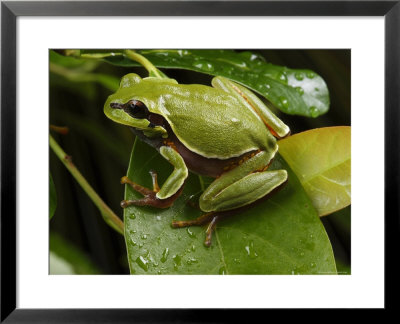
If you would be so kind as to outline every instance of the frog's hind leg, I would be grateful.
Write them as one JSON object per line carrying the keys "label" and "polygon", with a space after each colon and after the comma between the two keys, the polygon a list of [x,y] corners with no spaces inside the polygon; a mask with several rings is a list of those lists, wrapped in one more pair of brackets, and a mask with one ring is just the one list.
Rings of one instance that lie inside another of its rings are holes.
{"label": "frog's hind leg", "polygon": [[270,171],[266,170],[275,152],[261,151],[246,161],[235,168],[223,174],[212,183],[203,193],[200,197],[199,201],[200,209],[206,212],[217,211],[225,211],[239,208],[250,204],[265,196],[286,182],[287,178],[287,170],[276,170]]}
{"label": "frog's hind leg", "polygon": [[246,206],[264,197],[271,192],[285,183],[287,179],[287,174],[286,170],[282,170],[266,171],[274,152],[269,152],[261,151],[256,154],[235,168],[225,173],[215,180],[203,193],[200,197],[199,202],[200,209],[207,213],[194,220],[184,221],[173,221],[172,226],[176,228],[191,226],[200,226],[208,223],[208,227],[206,231],[206,236],[205,245],[210,247],[212,234],[218,221],[222,218],[235,213]]}
{"label": "frog's hind leg", "polygon": [[157,179],[157,173],[154,171],[149,171],[152,178],[153,186],[152,190],[142,186],[132,181],[127,177],[125,176],[121,178],[121,184],[126,184],[130,185],[133,189],[143,195],[143,198],[139,199],[131,200],[125,200],[121,201],[121,207],[125,208],[131,205],[142,206],[151,206],[159,208],[166,208],[170,207],[179,196],[182,192],[183,186],[173,195],[166,199],[158,199],[156,196],[160,189]]}
{"label": "frog's hind leg", "polygon": [[200,217],[199,217],[195,219],[186,221],[172,221],[172,227],[177,228],[187,227],[192,226],[200,226],[204,225],[208,223],[208,226],[206,232],[206,238],[204,242],[205,246],[210,246],[211,244],[212,234],[215,228],[218,221],[221,217],[220,213],[212,212],[201,215]]}

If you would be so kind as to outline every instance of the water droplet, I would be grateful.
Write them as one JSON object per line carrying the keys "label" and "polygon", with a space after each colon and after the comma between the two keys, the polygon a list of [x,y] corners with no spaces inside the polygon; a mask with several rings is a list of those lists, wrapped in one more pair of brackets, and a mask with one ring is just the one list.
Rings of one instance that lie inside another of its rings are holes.
{"label": "water droplet", "polygon": [[144,240],[148,239],[147,238],[147,234],[144,234],[140,237]]}
{"label": "water droplet", "polygon": [[182,56],[180,57],[190,54],[189,51],[185,50],[178,50],[177,52],[179,56]]}
{"label": "water droplet", "polygon": [[161,261],[161,262],[165,263],[168,258],[169,253],[169,249],[167,248],[165,248],[162,254]]}
{"label": "water droplet", "polygon": [[159,222],[161,220],[161,216],[157,215],[156,218]]}
{"label": "water droplet", "polygon": [[226,274],[226,269],[223,265],[219,270],[219,274],[224,275]]}
{"label": "water droplet", "polygon": [[303,257],[305,255],[304,252],[301,252],[300,255],[301,256]]}
{"label": "water droplet", "polygon": [[200,69],[204,71],[206,71],[210,72],[214,70],[214,66],[210,63],[205,61],[198,61],[194,63],[193,62],[193,66]]}
{"label": "water droplet", "polygon": [[315,77],[315,73],[311,71],[310,71],[308,72],[307,72],[306,76],[311,79]]}
{"label": "water droplet", "polygon": [[317,107],[313,106],[311,106],[310,109],[310,113],[312,117],[317,117],[319,114]]}
{"label": "water droplet", "polygon": [[245,250],[246,250],[249,257],[252,258],[256,258],[258,256],[256,252],[255,253],[254,244],[252,240],[251,242],[250,240],[249,245],[245,246]]}
{"label": "water droplet", "polygon": [[134,246],[138,245],[137,244],[137,242],[133,240],[131,240],[131,244]]}
{"label": "water droplet", "polygon": [[286,74],[286,72],[282,72],[278,75],[278,79],[283,82],[286,83],[288,82]]}
{"label": "water droplet", "polygon": [[255,61],[259,60],[260,61],[265,61],[263,57],[257,54],[251,53],[253,52],[246,51],[245,52],[241,52],[239,55],[244,58],[252,62]]}
{"label": "water droplet", "polygon": [[187,228],[187,232],[189,235],[189,237],[194,238],[197,236],[191,231],[189,227]]}
{"label": "water droplet", "polygon": [[181,256],[179,255],[175,255],[171,258],[174,260],[174,269],[177,270],[177,269],[181,264]]}
{"label": "water droplet", "polygon": [[234,68],[230,66],[224,66],[222,69],[222,70],[224,73],[229,75],[230,74],[234,71]]}
{"label": "water droplet", "polygon": [[240,262],[240,260],[236,258],[235,257],[234,262],[239,264]]}
{"label": "water droplet", "polygon": [[272,87],[268,84],[259,84],[257,87],[259,91],[264,92],[266,92]]}
{"label": "water droplet", "polygon": [[316,267],[316,263],[312,263],[309,265],[313,268]]}
{"label": "water droplet", "polygon": [[192,263],[197,263],[198,261],[196,258],[192,257],[191,257],[187,259],[186,263],[189,265],[194,264]]}
{"label": "water droplet", "polygon": [[140,243],[139,246],[139,248],[142,248],[144,244],[142,243]]}
{"label": "water droplet", "polygon": [[191,250],[194,251],[196,250],[196,246],[194,245],[192,245]]}
{"label": "water droplet", "polygon": [[301,95],[305,94],[304,93],[304,91],[302,87],[297,87],[295,88],[297,92]]}
{"label": "water droplet", "polygon": [[133,220],[134,218],[135,220],[136,216],[135,214],[131,214],[130,213],[129,218]]}
{"label": "water droplet", "polygon": [[296,72],[295,74],[295,78],[299,81],[302,81],[304,78],[304,74],[300,72]]}
{"label": "water droplet", "polygon": [[289,103],[286,97],[280,96],[282,97],[279,97],[281,105],[285,108],[288,108],[289,107]]}
{"label": "water droplet", "polygon": [[136,262],[141,268],[147,272],[148,270],[148,260],[146,260],[143,256],[139,256],[136,260]]}

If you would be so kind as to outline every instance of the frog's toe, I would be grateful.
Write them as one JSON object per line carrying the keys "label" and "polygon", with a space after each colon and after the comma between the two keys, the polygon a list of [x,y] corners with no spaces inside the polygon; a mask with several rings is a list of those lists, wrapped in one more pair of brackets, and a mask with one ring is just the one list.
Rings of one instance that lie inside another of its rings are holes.
{"label": "frog's toe", "polygon": [[143,195],[143,198],[131,200],[125,200],[121,201],[121,207],[124,208],[128,207],[132,205],[139,206],[150,206],[158,208],[167,208],[173,205],[174,201],[182,194],[183,187],[170,197],[165,199],[160,199],[156,197],[157,192],[144,187],[134,183],[128,179],[130,182],[123,182],[132,186],[134,190],[135,190]]}
{"label": "frog's toe", "polygon": [[202,215],[196,219],[184,221],[172,221],[172,227],[177,228],[179,228],[191,226],[200,226],[208,223],[208,226],[206,232],[206,238],[204,242],[204,245],[208,247],[211,245],[212,235],[216,226],[217,222],[220,218],[220,213],[211,212]]}

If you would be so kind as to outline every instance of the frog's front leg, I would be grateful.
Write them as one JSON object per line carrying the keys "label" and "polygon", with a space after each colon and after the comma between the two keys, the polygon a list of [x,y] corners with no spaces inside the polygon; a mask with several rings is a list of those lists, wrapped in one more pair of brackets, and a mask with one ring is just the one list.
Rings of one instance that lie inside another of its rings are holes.
{"label": "frog's front leg", "polygon": [[209,246],[211,243],[211,235],[217,221],[220,216],[228,211],[242,207],[250,204],[265,196],[287,181],[287,170],[281,170],[265,171],[276,152],[260,151],[235,168],[223,174],[212,183],[203,193],[200,197],[199,202],[200,209],[208,213],[192,221],[173,221],[173,227],[181,227],[204,224],[210,221],[206,234],[206,238],[205,245]]}
{"label": "frog's front leg", "polygon": [[151,206],[161,208],[166,208],[172,205],[174,201],[178,198],[182,191],[184,183],[188,175],[188,170],[182,157],[172,148],[168,146],[162,146],[160,149],[160,154],[169,162],[174,166],[174,170],[164,183],[160,189],[157,180],[157,174],[153,171],[150,172],[153,180],[153,190],[146,188],[131,181],[128,177],[124,177],[121,179],[121,183],[130,185],[134,190],[142,194],[144,197],[140,199],[132,200],[123,200],[121,203],[121,207],[125,208],[131,205],[144,206]]}

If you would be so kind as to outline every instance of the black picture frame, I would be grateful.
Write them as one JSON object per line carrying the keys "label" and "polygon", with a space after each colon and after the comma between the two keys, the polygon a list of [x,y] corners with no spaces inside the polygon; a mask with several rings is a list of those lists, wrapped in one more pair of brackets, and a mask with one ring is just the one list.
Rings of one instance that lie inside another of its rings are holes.
{"label": "black picture frame", "polygon": [[[215,310],[205,312],[201,310],[107,309],[98,310],[82,309],[16,309],[16,210],[16,83],[16,35],[16,19],[20,16],[380,16],[385,18],[385,183],[385,309],[391,309],[396,306],[395,298],[391,299],[398,282],[398,275],[388,264],[390,260],[388,251],[396,238],[398,247],[399,227],[399,151],[400,64],[400,0],[394,1],[146,1],[102,1],[98,2],[86,1],[17,1],[5,1],[1,3],[1,234],[1,322],[10,323],[75,323],[98,322],[106,323],[145,322],[222,322],[236,319],[236,314],[239,310]],[[240,310],[242,312],[260,312],[263,310]]]}

